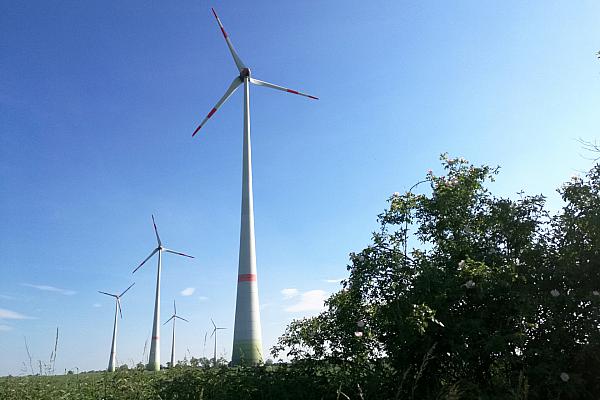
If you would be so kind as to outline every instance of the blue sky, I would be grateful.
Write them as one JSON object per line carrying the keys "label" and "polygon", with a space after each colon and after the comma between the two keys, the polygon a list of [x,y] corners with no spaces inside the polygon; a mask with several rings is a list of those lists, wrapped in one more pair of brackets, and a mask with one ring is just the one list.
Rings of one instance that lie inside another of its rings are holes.
{"label": "blue sky", "polygon": [[[599,139],[600,63],[594,54],[600,49],[599,4],[594,1],[564,2],[397,1],[215,2],[195,1],[0,2],[0,309],[0,374],[20,374],[27,359],[24,343],[26,335],[34,361],[49,359],[56,326],[61,330],[56,369],[102,369],[107,366],[114,304],[96,290],[118,292],[137,282],[124,299],[117,354],[119,362],[138,363],[151,330],[155,263],[150,263],[132,277],[131,271],[155,246],[150,217],[153,212],[165,245],[197,256],[194,260],[165,255],[162,284],[162,320],[169,318],[173,298],[181,315],[192,322],[178,325],[178,357],[210,355],[211,343],[203,344],[211,318],[228,329],[219,333],[219,351],[229,358],[233,331],[241,198],[242,90],[232,97],[193,140],[190,134],[236,76],[236,69],[209,8],[215,6],[237,50],[256,78],[320,96],[319,102],[258,87],[251,87],[256,238],[264,349],[268,350],[290,320],[318,312],[323,297],[339,289],[335,281],[345,276],[348,253],[365,247],[391,192],[406,190],[430,169],[440,172],[438,156],[443,152],[503,168],[493,190],[503,196],[544,193],[555,210],[561,203],[553,190],[572,175],[591,167],[577,139]],[[163,330],[162,361],[168,360],[170,344],[168,330]]]}

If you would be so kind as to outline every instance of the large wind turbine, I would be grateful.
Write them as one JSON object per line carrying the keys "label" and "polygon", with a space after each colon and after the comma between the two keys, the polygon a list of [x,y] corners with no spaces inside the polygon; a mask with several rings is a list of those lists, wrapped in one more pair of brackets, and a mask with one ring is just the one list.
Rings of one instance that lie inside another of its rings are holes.
{"label": "large wind turbine", "polygon": [[175,367],[174,366],[175,340],[175,322],[177,318],[186,322],[190,322],[188,320],[181,317],[177,315],[176,308],[175,299],[173,303],[174,309],[174,313],[162,326],[166,325],[169,321],[173,320],[172,337],[171,361],[171,367]]}
{"label": "large wind turbine", "polygon": [[251,151],[250,130],[250,106],[249,91],[250,83],[314,99],[319,99],[317,97],[256,79],[251,77],[251,72],[236,53],[230,39],[214,9],[211,9],[221,30],[239,72],[225,93],[192,134],[193,137],[233,93],[240,85],[244,84],[243,155],[242,201],[239,258],[236,307],[232,359],[234,365],[239,364],[241,359],[253,365],[262,361],[262,341],[259,306],[256,264],[253,201]]}
{"label": "large wind turbine", "polygon": [[211,317],[211,321],[212,323],[214,328],[212,334],[211,333],[211,338],[212,338],[214,334],[214,359],[213,357],[214,366],[217,366],[217,331],[220,330],[227,329],[223,327],[217,327],[212,318]]}
{"label": "large wind turbine", "polygon": [[121,308],[120,299],[135,283],[133,283],[126,289],[120,294],[113,294],[101,291],[98,291],[99,293],[110,296],[115,298],[115,313],[113,330],[111,350],[108,367],[108,371],[113,372],[115,371],[116,363],[116,341],[118,320],[117,313],[122,317],[122,312]]}
{"label": "large wind turbine", "polygon": [[158,261],[156,285],[156,292],[154,309],[154,313],[151,344],[149,358],[149,362],[147,367],[149,370],[158,371],[160,370],[160,282],[162,262],[162,253],[165,252],[191,258],[195,257],[168,249],[163,246],[159,236],[153,215],[152,216],[152,221],[158,245],[145,260],[140,263],[138,267],[133,270],[133,274],[146,263],[154,254],[158,253]]}

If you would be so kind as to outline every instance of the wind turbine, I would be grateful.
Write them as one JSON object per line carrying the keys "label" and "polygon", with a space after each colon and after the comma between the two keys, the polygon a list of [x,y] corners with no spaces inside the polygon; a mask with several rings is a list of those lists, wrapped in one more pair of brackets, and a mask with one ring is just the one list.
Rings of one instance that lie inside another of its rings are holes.
{"label": "wind turbine", "polygon": [[135,283],[133,283],[126,289],[120,294],[113,294],[101,291],[98,291],[99,293],[110,296],[115,298],[115,313],[113,330],[111,350],[108,367],[108,371],[113,372],[115,371],[116,361],[116,342],[117,330],[118,322],[117,313],[122,317],[122,312],[121,308],[120,299]]}
{"label": "wind turbine", "polygon": [[177,315],[176,308],[175,299],[173,303],[174,309],[174,313],[163,325],[163,326],[167,324],[169,321],[173,320],[172,340],[171,359],[171,367],[175,366],[174,362],[175,342],[175,320],[178,319],[182,320],[186,322],[190,322],[188,320],[181,317]]}
{"label": "wind turbine", "polygon": [[232,357],[232,364],[239,364],[242,359],[246,362],[253,364],[262,362],[262,340],[258,293],[256,263],[253,202],[251,150],[250,131],[250,83],[261,86],[311,98],[317,100],[317,97],[253,78],[250,70],[243,62],[235,51],[230,39],[214,9],[211,9],[215,17],[239,72],[225,93],[192,134],[193,137],[233,93],[240,85],[244,84],[243,155],[242,200],[237,294]]}
{"label": "wind turbine", "polygon": [[217,327],[212,318],[211,317],[211,321],[212,323],[214,328],[212,333],[211,335],[211,339],[214,335],[214,359],[213,357],[214,366],[218,365],[217,364],[217,331],[220,330],[227,329],[223,327]]}
{"label": "wind turbine", "polygon": [[140,263],[138,267],[133,270],[133,274],[146,263],[154,254],[158,253],[158,261],[156,285],[156,292],[154,310],[154,315],[152,333],[152,337],[149,358],[149,362],[147,367],[149,370],[158,371],[160,370],[160,282],[162,262],[162,253],[165,252],[191,258],[195,257],[168,249],[163,246],[159,236],[153,214],[152,217],[153,225],[158,245],[145,260]]}

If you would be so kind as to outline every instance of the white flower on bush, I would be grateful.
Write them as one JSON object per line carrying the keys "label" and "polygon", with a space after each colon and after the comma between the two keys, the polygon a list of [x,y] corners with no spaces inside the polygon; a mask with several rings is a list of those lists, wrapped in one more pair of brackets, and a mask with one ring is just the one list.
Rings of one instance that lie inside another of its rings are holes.
{"label": "white flower on bush", "polygon": [[467,265],[466,264],[465,260],[461,260],[458,264],[458,268],[462,269],[463,268]]}
{"label": "white flower on bush", "polygon": [[596,290],[595,290],[591,293],[595,296],[600,296],[600,292]]}
{"label": "white flower on bush", "polygon": [[399,197],[400,195],[400,193],[398,192],[394,192],[392,195],[392,197]]}
{"label": "white flower on bush", "polygon": [[473,289],[471,288],[475,287],[475,282],[471,280],[469,280],[463,285],[468,289]]}
{"label": "white flower on bush", "polygon": [[565,382],[569,381],[570,377],[568,373],[564,372],[563,371],[560,375],[561,380],[564,382]]}
{"label": "white flower on bush", "polygon": [[363,255],[359,255],[358,257],[358,261],[360,262],[364,262],[365,258]]}
{"label": "white flower on bush", "polygon": [[557,297],[561,294],[560,293],[557,289],[554,289],[550,291],[550,293],[552,296],[553,297]]}

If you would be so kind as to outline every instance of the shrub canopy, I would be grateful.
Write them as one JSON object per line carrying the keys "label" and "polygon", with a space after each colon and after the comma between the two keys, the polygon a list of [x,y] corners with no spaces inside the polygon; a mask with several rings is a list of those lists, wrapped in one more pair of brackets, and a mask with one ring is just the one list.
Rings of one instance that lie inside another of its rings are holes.
{"label": "shrub canopy", "polygon": [[600,164],[596,164],[584,177],[574,177],[558,189],[565,206],[553,216],[546,208],[543,195],[527,196],[521,192],[516,200],[494,196],[487,187],[498,172],[498,168],[475,166],[463,159],[453,159],[444,154],[441,158],[445,173],[441,177],[429,172],[422,183],[429,187],[426,194],[396,193],[388,200],[389,208],[379,216],[380,230],[373,234],[372,244],[360,252],[350,254],[349,276],[343,283],[343,288],[328,299],[325,311],[315,317],[293,321],[272,351],[276,358],[284,354],[293,359],[343,360],[359,368],[376,360],[385,360],[393,368],[399,396],[404,392],[421,399],[455,393],[462,398],[527,398],[535,399],[562,398],[593,399],[600,391],[600,206]]}

